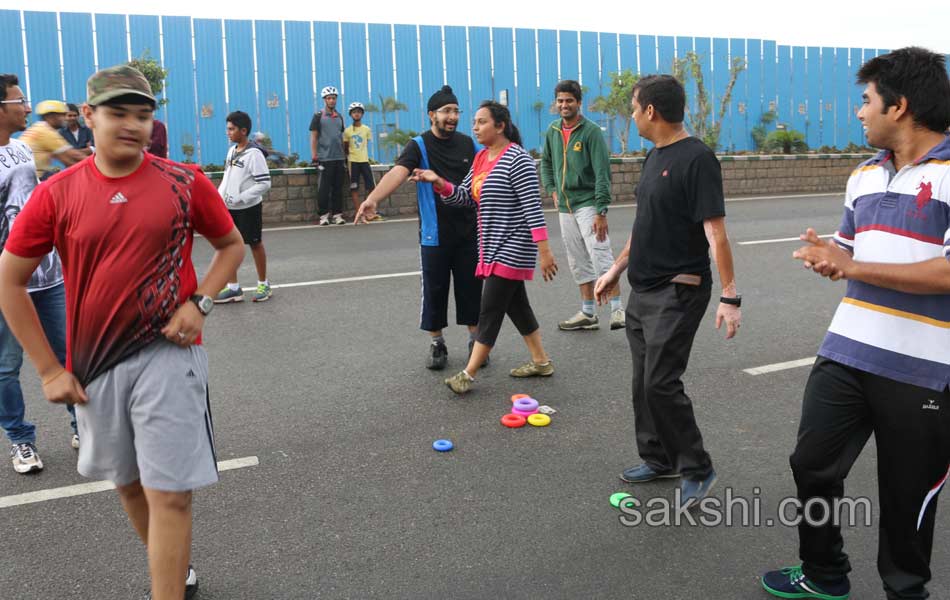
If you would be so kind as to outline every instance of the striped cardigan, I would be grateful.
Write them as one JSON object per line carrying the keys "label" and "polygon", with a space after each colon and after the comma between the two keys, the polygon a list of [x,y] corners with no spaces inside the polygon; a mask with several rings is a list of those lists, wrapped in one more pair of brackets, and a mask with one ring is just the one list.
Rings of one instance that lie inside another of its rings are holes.
{"label": "striped cardigan", "polygon": [[[534,159],[520,146],[512,144],[504,152],[483,182],[478,201],[473,198],[471,191],[473,172],[469,172],[461,184],[457,187],[448,182],[444,188],[435,190],[447,205],[478,207],[479,259],[475,275],[481,279],[493,275],[514,280],[532,280],[537,260],[537,242],[549,239],[541,204],[538,175]],[[488,149],[479,151],[487,153]]]}

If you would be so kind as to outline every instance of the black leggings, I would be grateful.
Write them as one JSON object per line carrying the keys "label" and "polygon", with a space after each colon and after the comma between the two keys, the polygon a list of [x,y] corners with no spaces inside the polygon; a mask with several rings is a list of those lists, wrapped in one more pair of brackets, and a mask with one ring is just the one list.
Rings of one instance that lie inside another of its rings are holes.
{"label": "black leggings", "polygon": [[539,326],[529,302],[527,295],[524,281],[507,279],[493,275],[484,280],[476,340],[481,343],[490,347],[494,346],[503,321],[506,314],[508,315],[522,336],[526,336],[537,330]]}

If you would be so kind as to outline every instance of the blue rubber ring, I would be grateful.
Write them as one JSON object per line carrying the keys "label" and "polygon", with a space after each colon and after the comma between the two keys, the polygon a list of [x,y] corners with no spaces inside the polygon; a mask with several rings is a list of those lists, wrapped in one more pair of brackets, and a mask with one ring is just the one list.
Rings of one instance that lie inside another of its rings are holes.
{"label": "blue rubber ring", "polygon": [[449,440],[445,439],[440,439],[435,441],[432,445],[433,449],[440,452],[444,452],[451,451],[454,447],[453,443]]}

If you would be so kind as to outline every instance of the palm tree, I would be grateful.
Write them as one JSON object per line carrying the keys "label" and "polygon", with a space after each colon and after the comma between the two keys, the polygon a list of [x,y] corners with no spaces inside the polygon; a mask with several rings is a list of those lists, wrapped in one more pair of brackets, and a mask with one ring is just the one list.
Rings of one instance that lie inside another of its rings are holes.
{"label": "palm tree", "polygon": [[[381,93],[379,96],[380,104],[367,103],[364,110],[368,113],[380,113],[382,121],[381,125],[384,129],[393,126],[394,130],[399,130],[399,111],[409,110],[407,105],[399,101],[393,97],[383,97]],[[388,115],[395,112],[395,123],[388,123]],[[401,144],[396,143],[396,149],[397,155],[401,150]],[[380,143],[379,147],[384,147],[385,145]]]}

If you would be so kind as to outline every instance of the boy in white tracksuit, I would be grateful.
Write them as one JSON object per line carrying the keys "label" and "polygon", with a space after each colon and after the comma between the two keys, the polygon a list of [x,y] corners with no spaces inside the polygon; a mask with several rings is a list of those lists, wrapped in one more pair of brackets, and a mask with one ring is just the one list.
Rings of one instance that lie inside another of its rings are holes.
{"label": "boy in white tracksuit", "polygon": [[[218,189],[228,208],[234,222],[245,242],[251,248],[258,276],[258,284],[253,298],[254,302],[267,301],[271,296],[271,289],[266,274],[266,256],[262,240],[262,207],[263,195],[271,188],[271,179],[264,152],[261,148],[249,140],[248,136],[252,126],[251,118],[245,112],[237,111],[227,115],[227,133],[230,140],[235,143],[228,151],[224,175]],[[221,290],[215,299],[215,303],[243,302],[244,296],[235,270],[225,288]]]}

